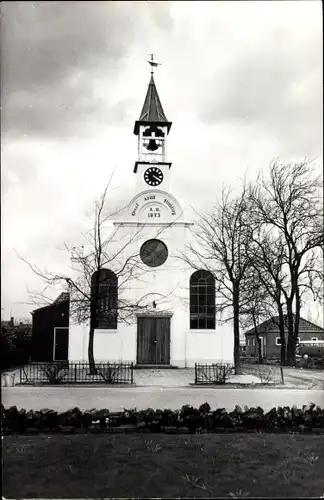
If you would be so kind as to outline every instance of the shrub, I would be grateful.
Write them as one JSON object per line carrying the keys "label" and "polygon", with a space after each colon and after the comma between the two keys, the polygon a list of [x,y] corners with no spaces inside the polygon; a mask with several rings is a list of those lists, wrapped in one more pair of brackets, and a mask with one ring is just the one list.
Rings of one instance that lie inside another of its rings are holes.
{"label": "shrub", "polygon": [[307,369],[324,369],[324,358],[322,357],[310,357],[306,358],[302,357],[301,358],[297,358],[297,364],[296,362],[297,367]]}
{"label": "shrub", "polygon": [[195,384],[211,384],[220,385],[225,384],[229,377],[233,371],[233,365],[227,364],[206,364],[204,365],[196,363],[195,368]]}
{"label": "shrub", "polygon": [[257,364],[258,362],[258,358],[252,355],[248,355],[250,356],[245,357],[243,361],[244,364]]}
{"label": "shrub", "polygon": [[18,326],[14,327],[2,327],[1,330],[0,340],[1,348],[1,370],[6,370],[10,368],[20,366],[28,363],[31,355],[32,346],[31,331],[28,325],[22,329]]}
{"label": "shrub", "polygon": [[16,355],[15,337],[13,333],[5,328],[1,328],[0,336],[1,362],[1,371],[6,370],[10,368],[16,364],[16,359],[15,353]]}
{"label": "shrub", "polygon": [[46,375],[45,376],[50,384],[59,384],[65,378],[68,373],[69,369],[66,363],[58,362],[50,362],[42,364],[41,364],[39,369],[41,373],[41,374]]}
{"label": "shrub", "polygon": [[119,375],[121,370],[121,366],[117,364],[107,364],[107,366],[100,366],[98,365],[97,369],[97,373],[103,378],[105,382],[110,383],[112,383],[118,379],[118,375]]}
{"label": "shrub", "polygon": [[324,371],[324,357],[319,357],[321,358],[313,358],[314,360],[315,368],[319,369],[323,369]]}
{"label": "shrub", "polygon": [[264,365],[258,365],[258,368],[257,373],[261,381],[261,383],[265,385],[276,381],[277,370],[275,367]]}
{"label": "shrub", "polygon": [[8,433],[35,432],[49,432],[108,431],[112,432],[117,428],[124,430],[154,432],[193,433],[203,431],[208,432],[249,432],[253,431],[266,432],[295,432],[324,430],[324,410],[314,404],[307,405],[300,409],[295,406],[273,408],[265,413],[261,407],[241,408],[237,405],[231,413],[222,407],[212,411],[209,404],[205,402],[199,409],[186,405],[179,410],[156,410],[150,409],[138,411],[134,410],[126,410],[118,412],[111,412],[107,409],[98,410],[94,409],[83,412],[77,407],[60,413],[46,408],[39,411],[20,409],[14,406],[6,409],[1,405],[1,430]]}
{"label": "shrub", "polygon": [[271,358],[264,360],[264,364],[271,365],[280,365],[281,363],[281,362],[279,358]]}
{"label": "shrub", "polygon": [[281,371],[280,367],[276,365],[257,364],[255,365],[243,366],[243,373],[247,374],[251,374],[259,377],[261,384],[266,385],[272,383],[280,384],[283,383],[281,376]]}

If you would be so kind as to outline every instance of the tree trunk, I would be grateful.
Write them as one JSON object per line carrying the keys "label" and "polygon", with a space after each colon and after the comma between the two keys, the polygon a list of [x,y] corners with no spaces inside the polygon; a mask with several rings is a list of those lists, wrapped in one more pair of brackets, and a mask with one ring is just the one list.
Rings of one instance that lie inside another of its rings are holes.
{"label": "tree trunk", "polygon": [[90,374],[94,376],[97,372],[95,364],[93,349],[94,345],[94,337],[95,329],[98,324],[98,314],[99,288],[100,281],[99,272],[97,271],[95,276],[95,280],[91,295],[90,312],[90,327],[89,331],[88,354],[88,360],[90,367]]}
{"label": "tree trunk", "polygon": [[234,341],[234,360],[235,374],[241,374],[241,364],[239,348],[240,347],[239,342],[239,336],[237,340],[237,338],[235,334]]}
{"label": "tree trunk", "polygon": [[281,365],[285,365],[287,364],[286,351],[285,330],[284,317],[282,306],[280,302],[278,303],[277,304],[278,308],[279,322],[279,329],[281,344]]}
{"label": "tree trunk", "polygon": [[97,325],[97,314],[98,292],[97,282],[95,288],[93,295],[90,307],[90,326],[89,331],[88,354],[88,360],[90,367],[90,374],[93,375],[97,374],[95,363],[93,350],[94,344],[94,339],[95,329]]}
{"label": "tree trunk", "polygon": [[88,353],[88,358],[90,369],[90,375],[94,375],[97,373],[95,363],[93,351],[94,339],[94,328],[93,324],[90,325],[89,334]]}
{"label": "tree trunk", "polygon": [[233,320],[234,326],[233,324],[234,330],[234,360],[235,374],[240,374],[241,372],[240,347],[240,339],[239,316],[239,298],[238,294],[235,294],[233,300]]}
{"label": "tree trunk", "polygon": [[296,294],[295,311],[295,315],[294,334],[293,339],[294,343],[293,347],[293,353],[292,355],[294,366],[296,366],[296,346],[299,334],[299,330],[300,316],[301,303],[299,291],[299,287],[297,285],[296,290]]}
{"label": "tree trunk", "polygon": [[287,362],[288,366],[294,366],[295,364],[295,352],[294,331],[294,325],[293,316],[292,305],[292,301],[290,298],[287,302],[287,322],[288,332],[287,353]]}
{"label": "tree trunk", "polygon": [[258,356],[259,364],[263,364],[263,359],[261,345],[261,338],[260,338],[258,333],[256,333],[257,342],[258,350]]}
{"label": "tree trunk", "polygon": [[261,347],[261,340],[259,336],[258,328],[255,315],[256,314],[252,313],[253,323],[255,331],[257,343],[258,355],[259,360],[259,364],[263,364],[263,359]]}

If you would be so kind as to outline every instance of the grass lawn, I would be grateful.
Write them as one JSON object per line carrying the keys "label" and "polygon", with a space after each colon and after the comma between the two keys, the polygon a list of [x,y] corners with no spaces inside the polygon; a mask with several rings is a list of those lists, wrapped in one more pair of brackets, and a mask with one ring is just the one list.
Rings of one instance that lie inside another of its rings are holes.
{"label": "grass lawn", "polygon": [[5,436],[3,440],[3,495],[7,498],[36,497],[47,498],[54,497],[77,498],[120,497],[244,497],[318,497],[324,494],[324,439],[322,435],[254,434],[168,435],[164,434],[118,435],[85,435],[69,435]]}

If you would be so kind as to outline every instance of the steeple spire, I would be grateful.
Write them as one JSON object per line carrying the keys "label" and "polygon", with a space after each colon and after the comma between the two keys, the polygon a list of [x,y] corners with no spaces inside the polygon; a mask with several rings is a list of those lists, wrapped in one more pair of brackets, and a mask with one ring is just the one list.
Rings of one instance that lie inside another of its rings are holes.
{"label": "steeple spire", "polygon": [[152,60],[147,61],[151,67],[151,76],[146,96],[139,120],[135,122],[134,130],[134,134],[137,135],[139,134],[139,129],[140,125],[166,125],[169,133],[172,123],[167,120],[157,91],[153,75],[154,71],[153,67],[157,67],[160,63],[158,63],[153,60],[155,54],[150,54]]}

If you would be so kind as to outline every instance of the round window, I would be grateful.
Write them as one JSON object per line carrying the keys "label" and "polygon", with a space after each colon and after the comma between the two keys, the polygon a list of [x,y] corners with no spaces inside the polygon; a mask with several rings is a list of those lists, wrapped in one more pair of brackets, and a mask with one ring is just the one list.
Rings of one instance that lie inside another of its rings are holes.
{"label": "round window", "polygon": [[160,266],[166,262],[168,255],[168,250],[166,246],[162,241],[156,239],[152,239],[145,242],[141,247],[140,252],[140,256],[143,263],[150,267],[156,267]]}

